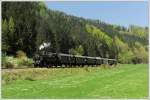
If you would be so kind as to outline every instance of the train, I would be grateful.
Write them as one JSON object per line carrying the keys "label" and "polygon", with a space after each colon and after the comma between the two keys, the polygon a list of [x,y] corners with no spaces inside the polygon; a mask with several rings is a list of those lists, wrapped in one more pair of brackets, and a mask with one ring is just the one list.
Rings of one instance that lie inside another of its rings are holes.
{"label": "train", "polygon": [[82,56],[78,55],[67,54],[61,53],[57,53],[47,52],[46,51],[42,52],[36,53],[33,59],[34,61],[34,66],[37,67],[48,67],[46,68],[54,67],[58,67],[67,66],[71,67],[76,66],[80,66],[82,67],[86,65],[94,66],[95,65],[103,65],[101,64],[115,65],[117,64],[117,60],[116,59],[112,59],[97,57]]}

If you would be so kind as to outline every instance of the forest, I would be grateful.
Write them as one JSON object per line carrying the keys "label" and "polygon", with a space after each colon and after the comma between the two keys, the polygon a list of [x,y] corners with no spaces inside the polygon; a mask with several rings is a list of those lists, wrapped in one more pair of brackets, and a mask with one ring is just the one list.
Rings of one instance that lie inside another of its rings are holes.
{"label": "forest", "polygon": [[148,63],[148,27],[142,27],[135,25],[131,25],[127,28],[123,26],[111,24],[106,23],[100,20],[87,19],[66,14],[66,13],[59,11],[48,9],[44,2],[2,2],[2,55],[15,56],[18,51],[22,51],[31,59],[37,51],[40,45],[45,42],[50,44],[49,50],[52,52],[80,55],[88,56],[109,58],[113,58],[117,59],[119,63]]}

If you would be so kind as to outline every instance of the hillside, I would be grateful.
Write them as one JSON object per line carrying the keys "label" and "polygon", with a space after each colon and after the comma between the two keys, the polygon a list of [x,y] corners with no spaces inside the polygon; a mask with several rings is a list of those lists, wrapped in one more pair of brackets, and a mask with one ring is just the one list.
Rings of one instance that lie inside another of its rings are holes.
{"label": "hillside", "polygon": [[2,2],[2,50],[3,54],[10,55],[15,55],[18,50],[24,51],[28,56],[28,57],[32,57],[37,50],[40,44],[44,42],[51,42],[51,45],[49,49],[52,52],[58,52],[90,56],[97,56],[102,57],[113,58],[117,59],[121,63],[148,63],[148,27],[143,27],[132,25],[128,28],[121,26],[116,25],[108,24],[99,20],[86,19],[70,15],[65,14],[64,12],[56,11],[51,10],[47,8],[45,4],[41,2]]}

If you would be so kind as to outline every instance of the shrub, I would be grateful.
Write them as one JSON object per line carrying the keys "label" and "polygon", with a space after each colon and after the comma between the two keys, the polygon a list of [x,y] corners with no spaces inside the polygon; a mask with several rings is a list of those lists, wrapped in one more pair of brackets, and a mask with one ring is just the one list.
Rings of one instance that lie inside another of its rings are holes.
{"label": "shrub", "polygon": [[20,50],[18,51],[17,52],[17,56],[16,54],[17,58],[20,58],[15,60],[18,60],[16,61],[18,65],[18,67],[23,66],[27,66],[31,67],[33,64],[33,60],[28,58],[27,59],[26,53]]}
{"label": "shrub", "polygon": [[16,52],[16,56],[19,58],[26,58],[27,57],[25,52],[24,52],[20,50]]}
{"label": "shrub", "polygon": [[3,56],[2,59],[2,68],[14,68],[19,67],[17,68],[24,67],[32,67],[33,65],[33,60],[26,57],[22,58],[17,58],[10,56]]}
{"label": "shrub", "polygon": [[25,59],[21,58],[23,59],[18,59],[18,67],[21,66],[26,66],[30,67],[33,66],[33,60],[28,58],[23,58]]}
{"label": "shrub", "polygon": [[9,58],[8,56],[3,56],[2,59],[2,67],[5,68],[12,68],[16,67],[16,65],[14,61],[14,59],[11,55]]}
{"label": "shrub", "polygon": [[6,68],[14,68],[14,64],[11,62],[6,62],[5,65]]}

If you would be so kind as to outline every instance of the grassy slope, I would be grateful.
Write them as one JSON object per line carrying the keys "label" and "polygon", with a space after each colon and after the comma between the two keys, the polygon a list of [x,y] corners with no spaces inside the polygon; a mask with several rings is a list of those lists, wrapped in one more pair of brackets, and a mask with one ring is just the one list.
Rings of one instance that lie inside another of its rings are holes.
{"label": "grassy slope", "polygon": [[85,73],[81,73],[63,74],[58,77],[50,78],[42,80],[31,81],[25,80],[18,80],[14,82],[11,84],[3,85],[2,92],[2,97],[5,98],[147,98],[148,96],[148,65],[140,64],[138,65],[119,65],[118,67],[111,69],[92,71]]}

